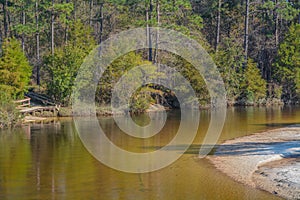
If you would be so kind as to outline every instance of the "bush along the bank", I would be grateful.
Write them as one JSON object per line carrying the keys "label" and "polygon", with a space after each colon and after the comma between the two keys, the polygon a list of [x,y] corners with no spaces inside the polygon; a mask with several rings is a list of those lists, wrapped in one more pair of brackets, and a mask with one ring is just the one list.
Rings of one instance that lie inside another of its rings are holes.
{"label": "bush along the bank", "polygon": [[3,97],[4,96],[0,95],[0,128],[5,128],[12,127],[20,123],[21,123],[22,117],[22,116],[18,110],[16,109],[15,105],[11,99]]}

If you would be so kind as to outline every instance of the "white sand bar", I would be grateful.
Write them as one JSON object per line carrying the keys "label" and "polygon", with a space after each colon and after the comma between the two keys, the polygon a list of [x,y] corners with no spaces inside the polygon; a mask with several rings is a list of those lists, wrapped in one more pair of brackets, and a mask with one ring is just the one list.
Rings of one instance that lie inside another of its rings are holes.
{"label": "white sand bar", "polygon": [[218,169],[239,182],[268,191],[276,195],[289,199],[300,199],[300,126],[292,126],[294,127],[283,128],[234,139],[233,140],[229,140],[217,147],[216,153],[212,156],[208,156],[208,158],[216,167]]}

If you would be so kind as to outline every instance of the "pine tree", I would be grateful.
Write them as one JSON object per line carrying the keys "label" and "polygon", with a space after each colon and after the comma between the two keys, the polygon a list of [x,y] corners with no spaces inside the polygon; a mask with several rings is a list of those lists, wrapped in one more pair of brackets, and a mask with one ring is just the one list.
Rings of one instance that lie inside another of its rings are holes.
{"label": "pine tree", "polygon": [[234,43],[233,39],[228,38],[224,38],[223,41],[222,46],[220,46],[214,57],[215,62],[219,69],[224,82],[226,88],[227,94],[228,103],[233,105],[240,96],[242,92],[241,84],[244,78],[242,73],[239,73],[241,70],[244,62],[243,49],[242,45]]}
{"label": "pine tree", "polygon": [[45,60],[48,72],[50,75],[50,79],[47,83],[48,94],[56,100],[61,102],[64,105],[69,105],[73,86],[78,70],[83,62],[84,59],[88,54],[95,46],[95,42],[91,35],[90,29],[82,24],[81,22],[77,21],[70,26],[70,42],[64,46],[56,49],[54,55],[49,55],[45,57]]}
{"label": "pine tree", "polygon": [[1,95],[7,95],[13,97],[14,99],[18,98],[22,98],[27,89],[30,79],[32,73],[31,72],[32,69],[27,59],[24,54],[20,45],[19,41],[13,38],[9,38],[4,41],[3,46],[3,53],[0,59],[0,87]]}
{"label": "pine tree", "polygon": [[245,74],[244,91],[248,102],[259,103],[259,100],[261,100],[265,98],[266,96],[266,89],[267,91],[266,85],[267,85],[265,80],[261,77],[260,72],[258,68],[256,63],[251,59],[248,59],[247,65],[247,69],[245,70]]}
{"label": "pine tree", "polygon": [[295,101],[299,97],[300,91],[300,78],[299,74],[300,68],[300,24],[296,24],[291,26],[283,42],[280,46],[276,62],[274,65],[274,79],[278,82],[283,85],[283,98],[285,101],[290,100]]}

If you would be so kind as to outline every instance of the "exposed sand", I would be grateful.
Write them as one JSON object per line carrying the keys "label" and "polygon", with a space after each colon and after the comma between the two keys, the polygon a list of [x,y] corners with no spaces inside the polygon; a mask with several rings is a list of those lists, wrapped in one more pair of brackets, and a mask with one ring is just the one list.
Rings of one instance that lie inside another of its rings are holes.
{"label": "exposed sand", "polygon": [[300,126],[285,128],[259,133],[227,141],[221,145],[217,147],[215,155],[207,157],[216,167],[218,169],[234,179],[242,183],[265,190],[269,192],[287,199],[300,199]]}

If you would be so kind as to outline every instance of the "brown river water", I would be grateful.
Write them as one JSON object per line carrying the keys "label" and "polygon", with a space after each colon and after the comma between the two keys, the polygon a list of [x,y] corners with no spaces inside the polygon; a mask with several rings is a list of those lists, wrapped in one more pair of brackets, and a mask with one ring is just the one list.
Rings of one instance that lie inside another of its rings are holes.
{"label": "brown river water", "polygon": [[[280,199],[274,195],[254,188],[248,187],[234,181],[214,168],[212,164],[206,159],[198,159],[199,148],[208,128],[210,112],[206,110],[201,112],[201,118],[198,133],[191,147],[177,161],[165,168],[154,172],[141,174],[131,174],[114,170],[102,164],[89,154],[76,133],[72,118],[59,119],[48,123],[27,125],[21,128],[0,131],[0,200],[11,199],[71,199],[132,200],[166,200],[237,199]],[[295,124],[300,124],[300,107],[275,107],[271,108],[228,108],[227,117],[223,131],[219,139],[219,143],[225,140],[243,136],[253,133]],[[125,149],[138,153],[152,151],[156,148],[166,145],[175,135],[180,121],[180,112],[171,110],[168,114],[167,123],[160,133],[149,139],[137,139],[124,134],[117,126],[113,119],[109,117],[99,118],[100,125],[113,143]],[[134,121],[141,125],[146,125],[149,121],[148,115],[134,116]]]}

